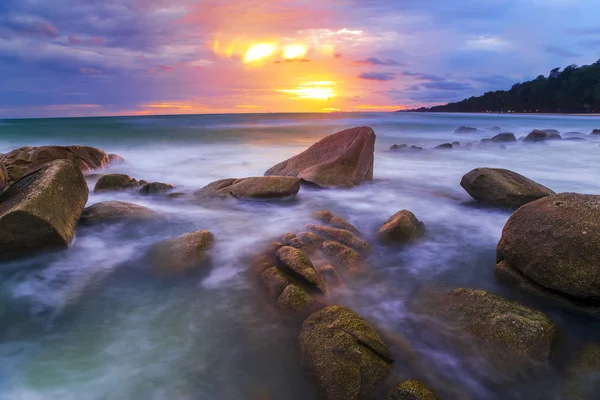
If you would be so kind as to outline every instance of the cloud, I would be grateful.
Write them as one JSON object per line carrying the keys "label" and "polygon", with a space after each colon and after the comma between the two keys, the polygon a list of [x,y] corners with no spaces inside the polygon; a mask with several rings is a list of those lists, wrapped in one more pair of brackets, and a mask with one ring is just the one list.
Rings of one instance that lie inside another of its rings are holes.
{"label": "cloud", "polygon": [[405,64],[401,63],[398,62],[391,59],[383,60],[373,57],[369,57],[371,58],[362,59],[364,60],[355,61],[356,64],[368,65],[377,66],[405,66]]}
{"label": "cloud", "polygon": [[395,73],[385,72],[364,72],[359,75],[358,78],[366,80],[383,81],[390,81],[395,79],[396,78],[396,74]]}
{"label": "cloud", "polygon": [[103,71],[97,69],[91,68],[80,68],[80,73],[86,75],[98,75],[103,74]]}
{"label": "cloud", "polygon": [[92,36],[93,37],[85,38],[74,35],[69,35],[68,40],[69,44],[74,45],[91,45],[100,46],[106,44],[106,39],[104,38]]}
{"label": "cloud", "polygon": [[442,81],[440,82],[426,82],[421,84],[422,87],[429,89],[441,90],[450,91],[459,91],[470,90],[474,88],[470,85],[465,83],[458,82]]}
{"label": "cloud", "polygon": [[32,17],[20,16],[15,16],[11,18],[0,18],[0,26],[2,26],[9,31],[15,34],[22,35],[30,35],[51,38],[56,38],[59,34],[57,27],[47,22]]}
{"label": "cloud", "polygon": [[465,42],[466,46],[471,49],[483,51],[504,51],[512,47],[511,43],[499,37],[495,36],[488,35],[485,35],[470,39]]}
{"label": "cloud", "polygon": [[404,71],[403,70],[402,75],[406,76],[417,77],[422,80],[435,81],[444,81],[447,79],[446,78],[436,75],[432,74],[420,73],[416,73],[408,71]]}
{"label": "cloud", "polygon": [[560,56],[561,57],[570,58],[579,57],[582,55],[563,49],[554,46],[548,45],[549,46],[544,46],[544,51],[547,53]]}

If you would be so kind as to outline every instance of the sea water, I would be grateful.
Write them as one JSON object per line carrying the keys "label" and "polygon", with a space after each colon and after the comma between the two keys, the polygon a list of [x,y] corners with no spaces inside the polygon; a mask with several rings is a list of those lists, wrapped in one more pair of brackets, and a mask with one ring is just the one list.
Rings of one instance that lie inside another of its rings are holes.
{"label": "sea water", "polygon": [[[370,243],[385,220],[401,209],[411,210],[428,227],[425,240],[404,248],[376,246],[368,260],[369,274],[349,283],[334,301],[350,307],[371,322],[385,337],[396,358],[390,385],[408,377],[423,379],[448,398],[498,399],[517,398],[561,398],[561,378],[553,376],[518,379],[504,375],[482,356],[457,350],[447,336],[431,333],[431,323],[410,306],[417,292],[439,292],[458,287],[482,288],[542,310],[558,323],[574,344],[600,337],[599,323],[555,309],[498,284],[494,279],[495,248],[510,212],[468,206],[470,198],[459,185],[462,175],[476,167],[499,167],[513,170],[557,191],[600,194],[600,140],[554,141],[538,145],[508,144],[504,147],[463,146],[495,135],[492,126],[521,137],[536,128],[589,133],[600,126],[599,118],[580,116],[432,114],[393,113],[271,114],[0,120],[0,153],[22,146],[87,144],[123,156],[127,161],[101,173],[126,173],[137,179],[174,184],[179,192],[191,192],[221,178],[260,176],[273,165],[296,154],[327,135],[356,126],[371,126],[377,134],[373,183],[350,189],[322,190],[302,188],[295,201],[280,203],[230,203],[207,207],[189,201],[140,196],[133,192],[90,194],[88,205],[107,200],[129,201],[152,208],[164,215],[160,222],[141,225],[121,224],[79,230],[69,251],[40,255],[0,265],[0,399],[125,399],[308,400],[317,398],[314,382],[303,367],[297,341],[298,325],[281,319],[260,297],[260,289],[248,270],[250,258],[283,233],[302,231],[314,211],[327,208],[357,226]],[[144,254],[153,243],[202,228],[211,231],[217,239],[211,268],[184,278],[158,276],[149,270]],[[420,362],[405,360],[397,337],[409,343]],[[389,152],[392,143],[424,147],[420,152]],[[463,145],[452,150],[429,150],[439,144],[458,141]],[[474,133],[453,133],[460,124],[480,129]],[[87,174],[91,188],[98,176]]]}

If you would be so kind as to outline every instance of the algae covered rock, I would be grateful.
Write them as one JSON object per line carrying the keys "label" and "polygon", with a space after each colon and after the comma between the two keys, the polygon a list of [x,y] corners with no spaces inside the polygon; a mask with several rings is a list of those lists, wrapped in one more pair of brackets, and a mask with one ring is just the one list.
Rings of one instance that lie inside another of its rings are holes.
{"label": "algae covered rock", "polygon": [[290,315],[309,315],[319,309],[325,307],[324,303],[311,294],[303,287],[296,284],[292,283],[287,285],[277,300],[276,306],[282,313]]}
{"label": "algae covered rock", "polygon": [[95,193],[103,192],[118,191],[134,188],[140,185],[138,181],[128,175],[122,174],[109,174],[101,177],[97,182],[94,189]]}
{"label": "algae covered rock", "polygon": [[340,217],[335,215],[331,212],[327,210],[321,210],[314,213],[313,216],[316,219],[324,223],[340,229],[344,229],[351,232],[355,234],[361,234],[356,227]]}
{"label": "algae covered rock", "polygon": [[378,235],[380,239],[386,242],[403,243],[408,243],[416,240],[423,236],[425,232],[425,226],[423,222],[419,221],[413,213],[407,210],[401,210],[388,219],[384,225],[379,230]]}
{"label": "algae covered rock", "polygon": [[290,279],[275,266],[269,267],[260,275],[262,283],[267,290],[270,296],[274,299],[277,300],[284,290],[290,283]]}
{"label": "algae covered rock", "polygon": [[91,225],[103,223],[111,223],[138,220],[146,220],[157,216],[158,214],[150,208],[127,202],[115,201],[108,201],[94,204],[84,209],[79,222],[82,225]]}
{"label": "algae covered rock", "polygon": [[174,186],[169,184],[158,182],[150,182],[152,183],[147,183],[143,185],[139,191],[140,194],[145,195],[150,195],[162,193],[170,191],[176,188]]}
{"label": "algae covered rock", "polygon": [[463,176],[460,184],[474,199],[491,206],[502,208],[515,209],[535,200],[554,194],[552,190],[536,182],[510,170],[494,168],[476,168]]}
{"label": "algae covered rock", "polygon": [[0,258],[5,260],[27,255],[37,251],[66,248],[71,244],[77,224],[88,197],[88,188],[82,173],[78,166],[67,160],[57,160],[43,165],[23,176],[3,193],[0,197]]}
{"label": "algae covered rock", "polygon": [[175,272],[184,272],[192,268],[203,266],[208,260],[209,256],[208,252],[213,247],[215,240],[214,235],[208,231],[204,230],[192,232],[155,244],[150,253],[150,259],[153,266],[158,269]]}
{"label": "algae covered rock", "polygon": [[362,398],[368,394],[390,374],[393,358],[388,348],[374,329],[360,316],[348,308],[337,306],[330,306],[314,313],[304,321],[299,338],[301,350],[306,363],[316,381],[323,398],[327,400],[354,400]]}
{"label": "algae covered rock", "polygon": [[310,225],[306,228],[316,233],[318,236],[326,238],[330,240],[336,241],[349,247],[357,251],[362,253],[370,251],[370,246],[363,240],[354,235],[353,233],[344,229],[331,228],[331,227],[315,225]]}
{"label": "algae covered rock", "polygon": [[303,152],[274,166],[265,172],[265,176],[279,175],[286,176],[293,176],[322,187],[352,187],[371,180],[373,175],[375,133],[370,127],[358,127],[335,133],[326,137],[313,145]]}
{"label": "algae covered rock", "polygon": [[386,400],[439,400],[439,398],[432,389],[426,386],[421,382],[414,379],[407,379],[391,389],[387,396]]}
{"label": "algae covered rock", "polygon": [[197,199],[212,198],[228,198],[251,199],[265,199],[286,198],[295,196],[298,192],[300,188],[300,179],[287,176],[271,176],[267,177],[254,177],[238,179],[234,178],[225,179],[214,182],[194,193]]}
{"label": "algae covered rock", "polygon": [[291,271],[300,277],[313,287],[324,293],[327,293],[327,287],[325,282],[314,267],[310,259],[302,250],[289,246],[283,246],[277,250],[276,254],[279,261]]}
{"label": "algae covered rock", "polygon": [[360,255],[355,250],[336,241],[324,241],[322,244],[322,252],[331,259],[332,264],[341,268],[346,271],[352,271],[357,269],[360,264]]}

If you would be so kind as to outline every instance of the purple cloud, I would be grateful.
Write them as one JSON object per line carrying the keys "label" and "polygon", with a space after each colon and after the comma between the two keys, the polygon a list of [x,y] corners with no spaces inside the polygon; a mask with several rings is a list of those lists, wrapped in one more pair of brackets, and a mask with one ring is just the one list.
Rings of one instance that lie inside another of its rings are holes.
{"label": "purple cloud", "polygon": [[401,63],[398,62],[391,59],[383,60],[374,57],[368,58],[354,62],[357,64],[365,65],[380,66],[405,66],[405,64]]}
{"label": "purple cloud", "polygon": [[395,79],[396,78],[396,74],[395,73],[385,72],[377,73],[379,72],[364,72],[366,73],[361,73],[358,77],[358,78],[366,80],[383,81],[390,81]]}

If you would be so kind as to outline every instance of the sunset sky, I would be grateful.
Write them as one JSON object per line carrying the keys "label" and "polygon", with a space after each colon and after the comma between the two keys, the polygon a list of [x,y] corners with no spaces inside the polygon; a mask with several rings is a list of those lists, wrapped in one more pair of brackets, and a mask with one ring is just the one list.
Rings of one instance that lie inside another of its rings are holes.
{"label": "sunset sky", "polygon": [[514,83],[548,73],[551,68],[573,64],[589,64],[600,58],[600,2],[596,0],[302,0],[291,1],[273,0],[0,0],[0,118],[25,117],[261,112],[382,111],[445,103],[496,89],[508,89]]}

